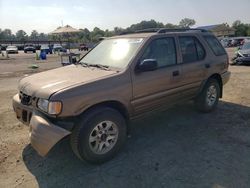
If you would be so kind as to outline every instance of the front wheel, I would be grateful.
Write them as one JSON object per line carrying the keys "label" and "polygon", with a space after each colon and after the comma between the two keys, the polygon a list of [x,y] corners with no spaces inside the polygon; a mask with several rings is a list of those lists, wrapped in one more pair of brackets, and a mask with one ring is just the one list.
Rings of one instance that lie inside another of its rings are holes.
{"label": "front wheel", "polygon": [[126,124],[125,120],[121,114],[117,111],[111,108],[105,107],[101,107],[88,112],[80,118],[79,122],[76,125],[71,136],[71,145],[74,152],[79,158],[92,163],[102,163],[107,161],[114,157],[118,152],[120,150],[126,139]]}
{"label": "front wheel", "polygon": [[199,111],[207,113],[208,112],[210,112],[215,109],[218,103],[220,94],[220,87],[218,81],[215,79],[209,79],[205,86],[204,87],[202,91],[197,97],[194,102],[196,107]]}

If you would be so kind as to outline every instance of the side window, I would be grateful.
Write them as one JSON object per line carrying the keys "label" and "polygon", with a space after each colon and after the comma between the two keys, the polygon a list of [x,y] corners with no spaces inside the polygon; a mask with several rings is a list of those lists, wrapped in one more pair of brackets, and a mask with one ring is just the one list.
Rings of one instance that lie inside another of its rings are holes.
{"label": "side window", "polygon": [[201,60],[205,58],[205,52],[204,48],[199,41],[194,37],[190,36],[187,36],[183,37],[179,37],[179,39],[182,55],[183,63],[188,63],[197,61]]}
{"label": "side window", "polygon": [[204,36],[204,37],[207,42],[209,46],[212,50],[216,56],[225,55],[226,53],[225,49],[223,47],[219,41],[213,36]]}
{"label": "side window", "polygon": [[141,60],[148,59],[156,59],[158,64],[158,68],[176,64],[176,51],[174,38],[163,38],[161,39],[157,39],[151,42],[147,48],[146,49],[141,59]]}
{"label": "side window", "polygon": [[204,48],[198,40],[196,38],[195,42],[198,56],[198,60],[200,60],[204,59],[206,54]]}

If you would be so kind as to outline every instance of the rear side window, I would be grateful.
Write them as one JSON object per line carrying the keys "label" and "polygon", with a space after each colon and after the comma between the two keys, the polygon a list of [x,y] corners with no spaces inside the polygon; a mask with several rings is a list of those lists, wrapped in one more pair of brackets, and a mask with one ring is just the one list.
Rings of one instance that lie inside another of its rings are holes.
{"label": "rear side window", "polygon": [[153,40],[146,49],[142,57],[142,60],[149,59],[156,59],[158,64],[158,68],[164,67],[177,64],[176,63],[176,51],[174,38],[168,37],[170,38],[164,38]]}
{"label": "rear side window", "polygon": [[226,53],[225,49],[223,47],[219,41],[213,36],[204,36],[204,37],[207,42],[209,46],[212,50],[216,56],[225,55]]}
{"label": "rear side window", "polygon": [[195,37],[189,36],[185,36],[183,37],[179,37],[179,39],[182,55],[183,63],[188,63],[197,61],[201,60],[205,58],[205,52],[204,48],[199,41]]}

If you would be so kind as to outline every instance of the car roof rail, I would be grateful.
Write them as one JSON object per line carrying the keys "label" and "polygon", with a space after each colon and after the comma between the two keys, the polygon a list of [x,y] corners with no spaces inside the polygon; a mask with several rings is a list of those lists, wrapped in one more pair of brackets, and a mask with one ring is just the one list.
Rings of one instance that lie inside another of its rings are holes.
{"label": "car roof rail", "polygon": [[164,28],[147,28],[149,29],[144,29],[135,31],[135,33],[152,33],[157,32],[162,29]]}
{"label": "car roof rail", "polygon": [[206,32],[210,32],[208,30],[195,28],[181,28],[173,29],[161,28],[163,29],[159,29],[157,32],[157,33],[161,33],[174,32],[184,32],[193,31]]}
{"label": "car roof rail", "polygon": [[193,31],[202,32],[206,33],[204,32],[210,33],[210,31],[204,29],[192,28],[176,28],[172,29],[164,28],[147,28],[149,29],[145,29],[134,31],[125,31],[120,33],[119,35],[133,34],[138,33],[157,33],[159,34],[171,32],[188,32]]}
{"label": "car roof rail", "polygon": [[164,28],[150,28],[148,29],[138,30],[134,32],[137,33],[151,33],[149,32],[155,33],[153,32],[157,33],[161,33],[176,32],[186,32],[191,31],[206,32],[210,32],[204,29],[192,28],[176,28],[172,29]]}

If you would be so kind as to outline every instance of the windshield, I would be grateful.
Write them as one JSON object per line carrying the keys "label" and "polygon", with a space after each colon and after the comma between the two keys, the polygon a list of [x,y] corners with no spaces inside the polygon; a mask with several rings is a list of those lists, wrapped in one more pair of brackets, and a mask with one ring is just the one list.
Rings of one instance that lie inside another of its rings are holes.
{"label": "windshield", "polygon": [[80,63],[93,64],[97,64],[110,67],[119,68],[125,68],[133,57],[138,49],[142,43],[143,39],[141,38],[124,38],[120,39],[107,39],[103,41],[98,45],[80,61]]}
{"label": "windshield", "polygon": [[246,43],[242,46],[243,51],[244,50],[250,49],[250,42]]}

